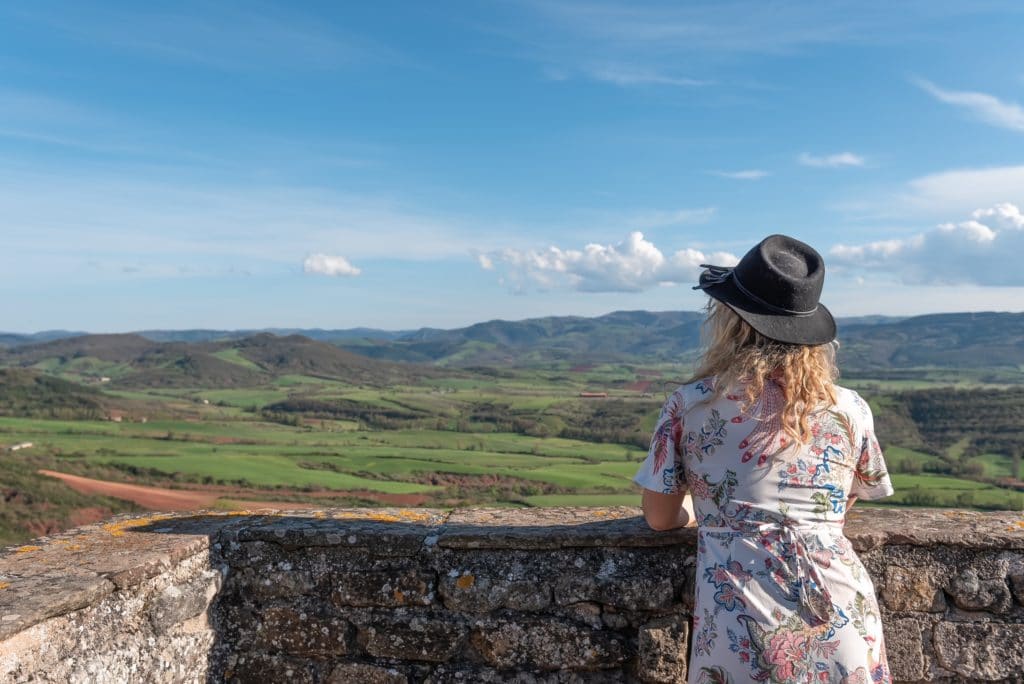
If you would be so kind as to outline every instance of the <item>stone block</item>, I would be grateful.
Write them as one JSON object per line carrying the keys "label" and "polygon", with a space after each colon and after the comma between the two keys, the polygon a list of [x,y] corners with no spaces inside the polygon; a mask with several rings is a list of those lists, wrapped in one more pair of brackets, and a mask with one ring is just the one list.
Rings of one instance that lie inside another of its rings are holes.
{"label": "stone block", "polygon": [[933,632],[933,645],[939,664],[962,678],[993,681],[1020,677],[1024,669],[1024,624],[1011,624],[987,622],[942,622],[935,625]]}
{"label": "stone block", "polygon": [[500,621],[485,624],[480,622],[471,631],[470,642],[486,663],[499,668],[534,667],[544,670],[596,670],[615,667],[627,658],[624,642],[616,636],[556,619],[538,620]]}
{"label": "stone block", "polygon": [[438,666],[422,680],[423,684],[620,684],[631,681],[621,669],[582,672],[560,671],[545,672],[530,670],[505,670],[464,664],[446,664]]}
{"label": "stone block", "polygon": [[1008,576],[1008,578],[1012,592],[1018,603],[1024,604],[1024,574],[1016,574]]}
{"label": "stone block", "polygon": [[946,609],[945,599],[935,578],[935,573],[921,567],[911,568],[890,565],[885,570],[884,588],[882,592],[882,598],[887,608],[894,611],[940,612]]}
{"label": "stone block", "polygon": [[381,667],[376,665],[361,663],[341,663],[335,666],[326,680],[326,684],[407,684],[408,677],[396,669]]}
{"label": "stone block", "polygon": [[222,578],[220,572],[209,570],[203,572],[195,581],[181,585],[171,585],[163,589],[154,599],[148,611],[149,618],[154,631],[158,636],[165,634],[178,624],[204,613],[221,586]]}
{"label": "stone block", "polygon": [[890,669],[893,679],[899,681],[917,681],[925,678],[925,663],[923,637],[923,626],[916,618],[899,619],[891,618],[884,622],[883,626],[885,645]]}
{"label": "stone block", "polygon": [[642,626],[639,632],[639,650],[637,662],[637,677],[644,682],[669,683],[685,681],[687,674],[687,644],[689,629],[688,620],[681,616],[669,616],[649,622]]}
{"label": "stone block", "polygon": [[317,589],[317,583],[312,573],[308,571],[296,569],[282,570],[268,570],[252,568],[244,568],[238,571],[233,572],[228,581],[229,589],[234,592],[262,600],[302,596],[315,593]]}
{"label": "stone block", "polygon": [[312,684],[316,681],[312,668],[309,663],[278,654],[256,653],[246,653],[235,658],[233,663],[224,673],[223,680],[232,684],[265,684],[269,682],[287,682],[291,684]]}
{"label": "stone block", "polygon": [[358,625],[357,642],[367,653],[375,657],[405,659],[415,661],[442,662],[449,660],[460,649],[465,637],[465,627],[454,620],[413,614],[396,613],[380,616]]}
{"label": "stone block", "polygon": [[439,592],[446,608],[470,612],[488,612],[502,608],[509,608],[522,611],[537,611],[548,607],[552,601],[552,587],[547,583],[524,579],[514,580],[469,571],[461,573],[455,572],[448,574],[440,579]]}
{"label": "stone block", "polygon": [[952,577],[946,588],[957,607],[966,610],[999,613],[1006,612],[1012,603],[1010,591],[1005,580],[1001,578],[982,578],[974,568],[966,568]]}
{"label": "stone block", "polygon": [[279,606],[263,609],[257,616],[259,621],[255,638],[255,647],[263,651],[282,652],[296,656],[302,656],[320,659],[330,657],[345,656],[348,652],[347,636],[348,624],[345,620],[336,617],[316,616],[289,606]]}
{"label": "stone block", "polygon": [[559,606],[585,601],[592,601],[627,610],[657,610],[673,606],[677,590],[684,582],[687,556],[662,549],[613,549],[599,553],[580,554],[573,564],[564,566],[553,585],[555,601]]}
{"label": "stone block", "polygon": [[412,605],[429,605],[434,599],[434,574],[416,569],[390,570],[392,569],[341,574],[332,574],[330,581],[332,603],[339,607],[394,607]]}

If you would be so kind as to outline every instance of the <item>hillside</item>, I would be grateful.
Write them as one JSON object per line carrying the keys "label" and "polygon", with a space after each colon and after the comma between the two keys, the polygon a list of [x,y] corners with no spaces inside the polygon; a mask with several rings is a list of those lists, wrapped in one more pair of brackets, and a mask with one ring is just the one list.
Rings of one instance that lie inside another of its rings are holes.
{"label": "hillside", "polygon": [[13,416],[57,417],[74,417],[88,419],[97,419],[103,416],[107,407],[106,397],[97,390],[33,371],[20,369],[0,369],[0,415]]}
{"label": "hillside", "polygon": [[[209,330],[151,331],[135,334],[89,335],[38,342],[24,342],[0,351],[0,364],[109,376],[116,380],[128,372],[149,374],[127,384],[190,386],[206,377],[216,378],[205,386],[242,386],[260,382],[260,374],[312,373],[369,384],[375,377],[386,382],[413,372],[408,365],[367,366],[370,360],[461,367],[542,366],[618,362],[647,364],[690,362],[699,348],[701,313],[695,312],[620,311],[597,317],[550,317],[513,321],[493,320],[451,330],[424,328],[409,333],[368,329],[280,331],[288,335]],[[916,377],[903,371],[926,369],[1002,369],[978,378],[991,382],[1024,382],[1024,313],[979,312],[929,315],[905,318],[874,316],[839,319],[840,361],[846,375],[896,379]]]}
{"label": "hillside", "polygon": [[[511,322],[492,321],[454,330],[423,329],[394,340],[367,340],[339,342],[344,348],[373,357],[464,366],[503,364],[526,365],[570,361],[574,363],[626,362],[641,363],[691,361],[699,347],[701,314],[694,312],[633,312],[617,312],[596,318],[554,317]],[[1008,371],[992,381],[1024,381],[1024,313],[981,312],[932,315],[907,318],[865,317],[839,320],[840,362],[845,372],[885,376],[878,372],[925,368],[974,369],[1002,367]]]}
{"label": "hillside", "polygon": [[871,325],[855,324],[842,327],[839,332],[843,343],[842,360],[851,367],[867,370],[929,366],[961,368],[974,368],[996,366],[1019,367],[1024,361],[1024,313],[979,312],[920,316],[889,323]]}
{"label": "hillside", "polygon": [[435,373],[430,367],[382,362],[340,348],[331,344],[296,335],[281,337],[263,333],[241,339],[217,342],[156,342],[136,334],[86,335],[0,350],[0,367],[32,369],[79,382],[102,383],[112,388],[132,389],[157,388],[204,388],[227,389],[265,385],[280,376],[290,374],[317,376],[357,385],[379,386],[399,382],[410,382]]}

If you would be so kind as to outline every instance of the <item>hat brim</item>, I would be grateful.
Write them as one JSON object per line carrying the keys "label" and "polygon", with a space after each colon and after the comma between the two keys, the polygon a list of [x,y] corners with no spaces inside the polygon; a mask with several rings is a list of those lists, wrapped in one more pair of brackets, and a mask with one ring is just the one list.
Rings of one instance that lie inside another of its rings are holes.
{"label": "hat brim", "polygon": [[793,315],[774,312],[753,300],[737,288],[732,278],[727,278],[721,282],[709,283],[709,275],[706,270],[700,277],[701,288],[710,296],[727,305],[758,332],[767,337],[780,342],[795,344],[815,345],[829,343],[835,339],[837,330],[834,318],[831,313],[824,305],[819,303],[814,313],[805,315]]}

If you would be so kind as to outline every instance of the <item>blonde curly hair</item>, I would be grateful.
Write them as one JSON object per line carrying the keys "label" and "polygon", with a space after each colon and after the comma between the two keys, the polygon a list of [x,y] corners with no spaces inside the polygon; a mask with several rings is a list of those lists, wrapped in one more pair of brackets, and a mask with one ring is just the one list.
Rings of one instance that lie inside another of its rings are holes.
{"label": "blonde curly hair", "polygon": [[766,337],[755,330],[729,307],[712,298],[706,308],[707,315],[702,328],[703,353],[690,383],[714,376],[713,391],[708,399],[715,399],[728,390],[742,389],[742,410],[748,413],[758,402],[768,381],[780,386],[784,399],[780,418],[785,433],[795,441],[806,443],[810,438],[809,416],[823,404],[831,405],[836,402],[835,380],[839,377],[835,357],[838,342],[816,345],[807,345],[784,343]]}

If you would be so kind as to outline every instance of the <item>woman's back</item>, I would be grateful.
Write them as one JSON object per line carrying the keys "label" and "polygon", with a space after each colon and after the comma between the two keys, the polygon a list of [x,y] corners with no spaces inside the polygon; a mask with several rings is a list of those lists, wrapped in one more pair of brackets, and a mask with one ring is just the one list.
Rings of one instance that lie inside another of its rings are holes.
{"label": "woman's back", "polygon": [[635,478],[643,487],[671,495],[687,489],[692,495],[699,531],[691,681],[743,681],[742,671],[753,681],[885,681],[887,674],[878,610],[870,580],[842,532],[848,497],[877,498],[892,493],[867,404],[854,391],[836,387],[836,403],[809,414],[810,441],[795,443],[783,429],[780,411],[785,398],[781,386],[768,380],[756,404],[745,412],[742,389],[714,392],[714,378],[682,385],[667,400],[658,421],[648,457]]}
{"label": "woman's back", "polygon": [[[772,381],[767,382],[759,402],[745,412],[740,390],[724,391],[709,401],[714,393],[714,379],[706,379],[677,388],[666,403],[655,432],[658,451],[652,459],[652,466],[667,461],[668,473],[690,487],[699,524],[721,526],[737,520],[786,517],[805,523],[843,523],[847,497],[874,498],[892,493],[874,430],[870,408],[855,391],[836,386],[837,403],[809,415],[811,438],[805,445],[794,442],[783,430],[778,409],[784,400],[782,388]],[[674,484],[662,483],[662,491],[672,491]],[[682,471],[676,470],[675,461],[681,458]]]}

